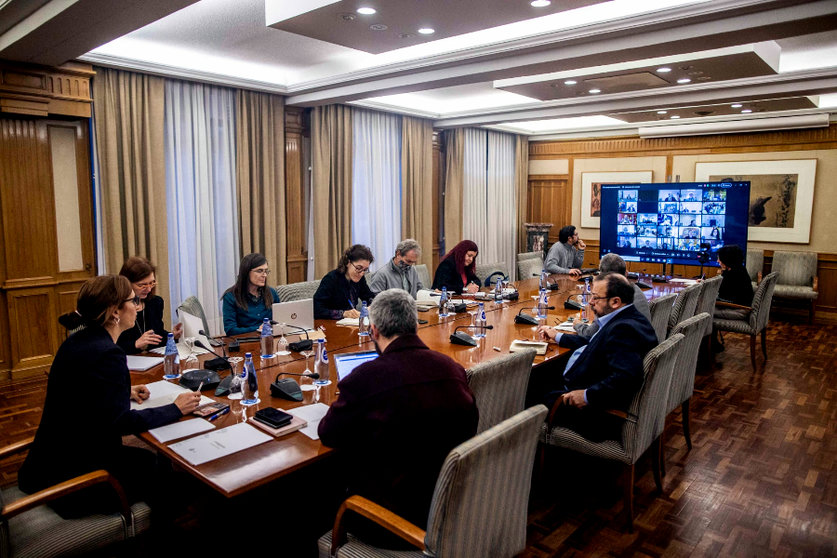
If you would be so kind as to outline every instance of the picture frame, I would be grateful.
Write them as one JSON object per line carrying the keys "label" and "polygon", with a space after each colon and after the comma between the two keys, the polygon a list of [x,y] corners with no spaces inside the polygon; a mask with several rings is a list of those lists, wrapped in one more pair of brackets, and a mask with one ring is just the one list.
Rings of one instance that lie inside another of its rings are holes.
{"label": "picture frame", "polygon": [[695,181],[743,180],[751,182],[750,209],[748,224],[748,241],[794,243],[809,244],[817,159],[794,159],[790,160],[769,160],[730,162],[697,162],[695,169]]}
{"label": "picture frame", "polygon": [[600,228],[600,219],[595,210],[597,197],[599,201],[597,205],[600,209],[601,193],[601,184],[618,184],[649,183],[653,181],[653,171],[622,171],[600,172],[582,172],[581,221],[581,228]]}

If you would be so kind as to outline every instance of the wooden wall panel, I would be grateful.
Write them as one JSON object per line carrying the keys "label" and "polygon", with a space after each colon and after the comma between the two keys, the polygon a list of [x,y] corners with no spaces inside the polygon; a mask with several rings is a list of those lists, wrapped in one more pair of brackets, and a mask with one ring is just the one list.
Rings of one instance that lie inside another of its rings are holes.
{"label": "wooden wall panel", "polygon": [[303,163],[303,137],[307,133],[304,108],[286,107],[285,114],[285,173],[286,195],[286,217],[287,279],[288,283],[305,281],[307,276],[307,252],[306,248],[307,228],[307,212],[304,189],[307,170]]}
{"label": "wooden wall panel", "polygon": [[0,112],[37,116],[60,115],[90,117],[92,101],[90,82],[95,73],[89,64],[70,62],[56,68],[51,68],[0,61]]}
{"label": "wooden wall panel", "polygon": [[571,222],[572,198],[572,188],[569,182],[569,177],[565,175],[529,175],[527,222],[552,223],[553,225],[549,233],[549,241],[550,245],[558,240],[558,233],[561,228]]}
{"label": "wooden wall panel", "polygon": [[11,339],[11,347],[12,367],[22,369],[28,372],[37,372],[51,364],[53,355],[58,345],[58,339],[54,325],[57,321],[56,304],[54,289],[47,287],[37,287],[12,290],[7,293]]}
{"label": "wooden wall panel", "polygon": [[[433,232],[432,234],[433,242],[431,263],[432,267],[430,271],[433,274],[438,265],[442,255],[440,251],[441,248],[440,241],[442,235],[440,223],[443,221],[441,198],[442,198],[441,191],[444,180],[445,165],[444,164],[444,154],[441,143],[441,133],[438,131],[433,131],[433,138],[432,173],[433,178],[432,193],[433,201],[432,205],[433,217],[432,224]],[[427,248],[422,247],[426,252]]]}

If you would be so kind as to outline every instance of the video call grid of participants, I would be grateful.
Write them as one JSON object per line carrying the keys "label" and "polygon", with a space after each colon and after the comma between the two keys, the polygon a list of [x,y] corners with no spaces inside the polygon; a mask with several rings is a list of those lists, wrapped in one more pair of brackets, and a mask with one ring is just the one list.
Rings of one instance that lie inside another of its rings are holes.
{"label": "video call grid of participants", "polygon": [[723,189],[672,189],[658,190],[657,213],[638,213],[639,190],[624,189],[618,191],[618,222],[617,226],[618,244],[619,248],[650,248],[699,252],[701,243],[709,244],[713,251],[723,245],[727,191]]}

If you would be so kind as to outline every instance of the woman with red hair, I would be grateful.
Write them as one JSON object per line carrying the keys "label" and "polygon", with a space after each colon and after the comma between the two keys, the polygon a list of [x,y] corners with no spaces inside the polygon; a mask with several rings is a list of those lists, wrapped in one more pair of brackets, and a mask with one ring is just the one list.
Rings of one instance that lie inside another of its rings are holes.
{"label": "woman with red hair", "polygon": [[477,244],[470,240],[463,240],[449,251],[439,265],[435,273],[432,288],[440,291],[445,286],[448,291],[457,293],[466,292],[473,293],[478,291],[480,282],[475,273],[475,263],[478,252]]}

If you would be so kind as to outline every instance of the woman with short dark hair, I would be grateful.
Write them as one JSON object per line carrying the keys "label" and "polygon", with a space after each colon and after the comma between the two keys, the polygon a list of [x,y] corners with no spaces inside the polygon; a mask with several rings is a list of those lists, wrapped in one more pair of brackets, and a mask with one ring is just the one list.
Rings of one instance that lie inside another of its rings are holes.
{"label": "woman with short dark hair", "polygon": [[316,319],[329,319],[354,318],[359,317],[359,312],[356,308],[363,301],[369,303],[374,296],[367,283],[365,276],[368,272],[370,264],[375,260],[371,251],[367,246],[356,244],[345,250],[336,269],[329,272],[322,279],[314,297],[314,313]]}
{"label": "woman with short dark hair", "polygon": [[[150,261],[141,257],[134,256],[127,259],[120,270],[119,275],[126,277],[129,281],[136,295],[140,299],[135,326],[123,332],[116,343],[128,354],[134,354],[157,347],[165,345],[168,333],[163,323],[164,307],[164,300],[155,294],[156,286],[156,269]],[[179,338],[182,331],[182,325],[178,323],[173,328],[174,338]]]}
{"label": "woman with short dark hair", "polygon": [[278,292],[271,287],[267,286],[267,279],[270,273],[266,257],[259,253],[251,253],[241,260],[236,283],[223,294],[223,311],[224,328],[227,335],[234,335],[256,331],[260,331],[264,318],[272,318],[272,304],[280,302]]}
{"label": "woman with short dark hair", "polygon": [[476,259],[478,255],[478,248],[476,243],[470,240],[463,240],[451,249],[445,256],[437,268],[434,277],[432,288],[438,290],[445,287],[449,293],[459,293],[466,292],[473,293],[479,290],[480,282],[475,272]]}

